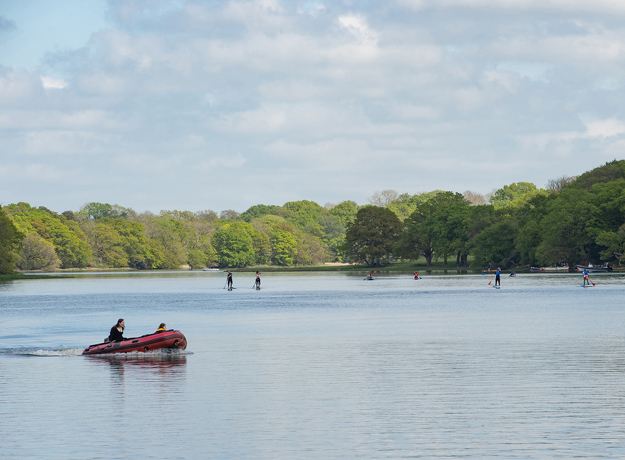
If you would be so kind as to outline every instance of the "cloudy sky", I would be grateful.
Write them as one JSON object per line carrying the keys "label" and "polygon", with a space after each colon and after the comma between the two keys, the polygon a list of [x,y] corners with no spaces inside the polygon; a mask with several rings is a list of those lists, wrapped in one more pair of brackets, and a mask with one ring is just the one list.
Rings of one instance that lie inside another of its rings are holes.
{"label": "cloudy sky", "polygon": [[486,193],[511,182],[530,181],[542,188],[549,179],[579,174],[609,161],[625,158],[625,2],[617,0],[393,0],[379,1],[181,0],[91,1],[0,0],[0,205],[21,201],[58,211],[77,210],[87,202],[96,201],[130,207],[137,211],[234,209],[240,212],[257,203],[276,204],[308,198],[321,204],[352,200],[363,205],[376,190],[392,189],[412,194],[437,189]]}

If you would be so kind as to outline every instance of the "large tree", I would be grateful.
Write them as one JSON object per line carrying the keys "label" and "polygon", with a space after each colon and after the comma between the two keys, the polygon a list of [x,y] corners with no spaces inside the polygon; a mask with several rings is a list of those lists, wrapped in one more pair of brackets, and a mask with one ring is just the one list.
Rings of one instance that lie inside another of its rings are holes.
{"label": "large tree", "polygon": [[465,264],[468,253],[469,210],[470,204],[461,194],[450,192],[439,192],[434,196],[417,206],[415,211],[404,222],[405,231],[399,244],[400,252],[403,257],[410,259],[416,259],[422,256],[426,259],[426,264],[430,267],[433,257],[442,257],[446,263],[448,255],[456,254],[458,264]]}
{"label": "large tree", "polygon": [[24,240],[18,263],[19,268],[23,270],[40,270],[53,271],[59,268],[60,262],[55,251],[54,245],[50,241],[46,241],[37,234],[33,232],[28,234]]}
{"label": "large tree", "polygon": [[228,224],[220,228],[212,234],[212,243],[217,254],[217,258],[218,262],[221,267],[244,267],[253,263],[255,259],[255,255],[252,238],[242,227]]}
{"label": "large tree", "polygon": [[393,212],[385,208],[374,206],[366,206],[359,209],[353,223],[349,224],[346,231],[345,242],[343,246],[343,252],[348,260],[363,262],[370,266],[376,264],[384,264],[394,253],[395,246],[402,233],[401,222]]}
{"label": "large tree", "polygon": [[0,207],[0,274],[7,274],[15,272],[15,267],[17,251],[20,249],[24,236],[13,223],[9,216]]}

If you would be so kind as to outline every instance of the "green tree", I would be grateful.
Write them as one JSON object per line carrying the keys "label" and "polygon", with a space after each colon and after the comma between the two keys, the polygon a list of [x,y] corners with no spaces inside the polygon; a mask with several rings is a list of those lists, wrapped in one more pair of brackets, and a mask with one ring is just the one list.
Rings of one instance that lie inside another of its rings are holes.
{"label": "green tree", "polygon": [[25,236],[20,232],[11,219],[4,210],[0,207],[0,274],[9,274],[15,272],[17,253],[21,248],[22,242]]}
{"label": "green tree", "polygon": [[20,252],[18,265],[21,270],[39,270],[52,271],[58,269],[60,265],[60,261],[57,256],[53,245],[50,241],[46,241],[37,234],[33,232],[28,234],[23,242],[23,246]]}
{"label": "green tree", "polygon": [[107,203],[92,202],[83,206],[79,212],[80,215],[87,220],[96,220],[108,218],[120,218],[127,219],[129,214],[129,210],[117,205],[111,205]]}
{"label": "green tree", "polygon": [[616,232],[608,231],[600,232],[597,236],[596,243],[604,247],[605,249],[601,251],[601,257],[605,260],[609,260],[615,258],[618,262],[619,265],[623,265],[623,261],[625,260],[625,223]]}
{"label": "green tree", "polygon": [[250,207],[244,212],[240,215],[240,219],[248,223],[252,221],[253,219],[262,217],[268,214],[271,214],[274,209],[275,209],[279,206],[258,204]]}
{"label": "green tree", "polygon": [[212,243],[217,255],[218,264],[222,267],[244,267],[254,262],[255,256],[252,238],[243,228],[228,224],[215,231],[212,235]]}
{"label": "green tree", "polygon": [[613,160],[615,161],[609,162],[602,166],[586,172],[580,176],[571,184],[574,188],[588,190],[594,185],[598,183],[605,183],[625,178],[625,160]]}
{"label": "green tree", "polygon": [[377,264],[384,264],[394,253],[394,248],[402,233],[401,223],[395,214],[386,208],[371,206],[365,206],[358,210],[355,221],[347,226],[345,243],[342,248],[344,254],[349,260],[363,262],[370,266]]}
{"label": "green tree", "polygon": [[99,265],[117,268],[126,267],[129,265],[128,256],[124,247],[124,238],[120,236],[118,232],[107,222],[100,220],[88,233],[88,240],[91,245],[94,257]]}
{"label": "green tree", "polygon": [[496,209],[500,209],[508,207],[521,205],[538,194],[547,195],[546,191],[537,188],[534,183],[524,182],[519,182],[506,185],[502,188],[497,190],[490,198],[489,201]]}
{"label": "green tree", "polygon": [[433,191],[414,195],[410,195],[406,193],[400,195],[393,201],[386,205],[387,208],[395,213],[402,222],[403,222],[422,204],[433,198],[443,191],[439,190],[435,190]]}
{"label": "green tree", "polygon": [[446,264],[449,254],[457,254],[457,264],[465,263],[469,251],[468,238],[470,203],[464,199],[462,194],[450,192],[439,192],[432,197],[421,203],[411,215],[404,222],[404,232],[398,246],[400,254],[404,257],[410,259],[416,259],[422,256],[426,259],[426,264],[430,266],[434,257],[442,257]]}
{"label": "green tree", "polygon": [[35,231],[43,238],[53,243],[58,257],[61,261],[61,268],[82,268],[87,266],[93,258],[90,245],[86,242],[86,238],[77,221],[69,220],[64,216],[55,213],[44,207],[35,208],[26,203],[10,204],[6,208],[13,218],[16,226],[23,232],[28,233]]}
{"label": "green tree", "polygon": [[297,249],[294,260],[295,265],[309,265],[322,263],[327,256],[324,246],[318,238],[308,233],[298,232],[295,236]]}
{"label": "green tree", "polygon": [[287,231],[282,230],[276,227],[272,232],[271,238],[272,248],[272,261],[274,264],[284,266],[289,265],[293,265],[297,249],[297,242],[293,235]]}
{"label": "green tree", "polygon": [[508,268],[518,262],[518,254],[515,247],[517,232],[517,228],[515,220],[508,216],[502,216],[501,218],[486,228],[471,241],[474,249],[474,264],[477,266],[484,266],[491,262],[496,266]]}
{"label": "green tree", "polygon": [[358,209],[358,205],[353,201],[343,201],[335,206],[328,210],[328,214],[334,217],[341,224],[346,228],[347,226],[355,220]]}
{"label": "green tree", "polygon": [[590,192],[567,186],[559,195],[551,195],[555,198],[548,201],[545,216],[541,222],[541,232],[544,238],[536,251],[536,256],[540,264],[547,265],[559,262],[567,262],[571,266],[583,261],[588,261],[594,249],[598,249],[593,241],[602,229],[599,227],[600,217],[599,209],[593,204]]}

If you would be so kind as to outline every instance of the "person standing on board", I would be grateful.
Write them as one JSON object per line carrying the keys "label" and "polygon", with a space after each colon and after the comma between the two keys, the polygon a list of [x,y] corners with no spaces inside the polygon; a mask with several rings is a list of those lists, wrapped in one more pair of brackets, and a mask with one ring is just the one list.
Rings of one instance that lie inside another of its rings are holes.
{"label": "person standing on board", "polygon": [[583,274],[583,286],[588,285],[590,285],[589,277],[589,273],[587,269],[584,269]]}
{"label": "person standing on board", "polygon": [[112,327],[108,338],[109,342],[119,342],[127,339],[123,336],[123,332],[125,328],[125,323],[124,319],[120,318],[115,326]]}
{"label": "person standing on board", "polygon": [[501,272],[499,267],[498,267],[495,273],[495,286],[500,286],[500,276]]}
{"label": "person standing on board", "polygon": [[261,282],[260,277],[260,273],[261,272],[257,271],[256,272],[255,286],[257,290],[260,290]]}
{"label": "person standing on board", "polygon": [[228,271],[227,280],[227,284],[229,292],[230,291],[233,289],[232,284],[233,284],[233,280],[231,271]]}

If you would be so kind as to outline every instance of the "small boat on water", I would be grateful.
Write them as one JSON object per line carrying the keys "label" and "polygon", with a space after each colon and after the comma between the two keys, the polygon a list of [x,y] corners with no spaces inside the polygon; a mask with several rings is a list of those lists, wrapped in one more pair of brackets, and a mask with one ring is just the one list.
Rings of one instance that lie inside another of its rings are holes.
{"label": "small boat on water", "polygon": [[530,271],[533,272],[568,272],[569,270],[569,266],[567,265],[562,265],[558,266],[554,266],[556,267],[551,266],[543,267],[530,267]]}
{"label": "small boat on water", "polygon": [[602,266],[593,266],[592,264],[586,265],[588,266],[582,265],[576,265],[576,271],[582,271],[586,270],[589,272],[608,272],[614,270],[609,266],[607,262]]}
{"label": "small boat on water", "polygon": [[116,353],[145,352],[164,348],[184,350],[187,345],[186,337],[179,331],[173,330],[162,331],[135,338],[131,338],[118,342],[104,342],[99,344],[91,345],[84,349],[82,355],[109,354]]}

